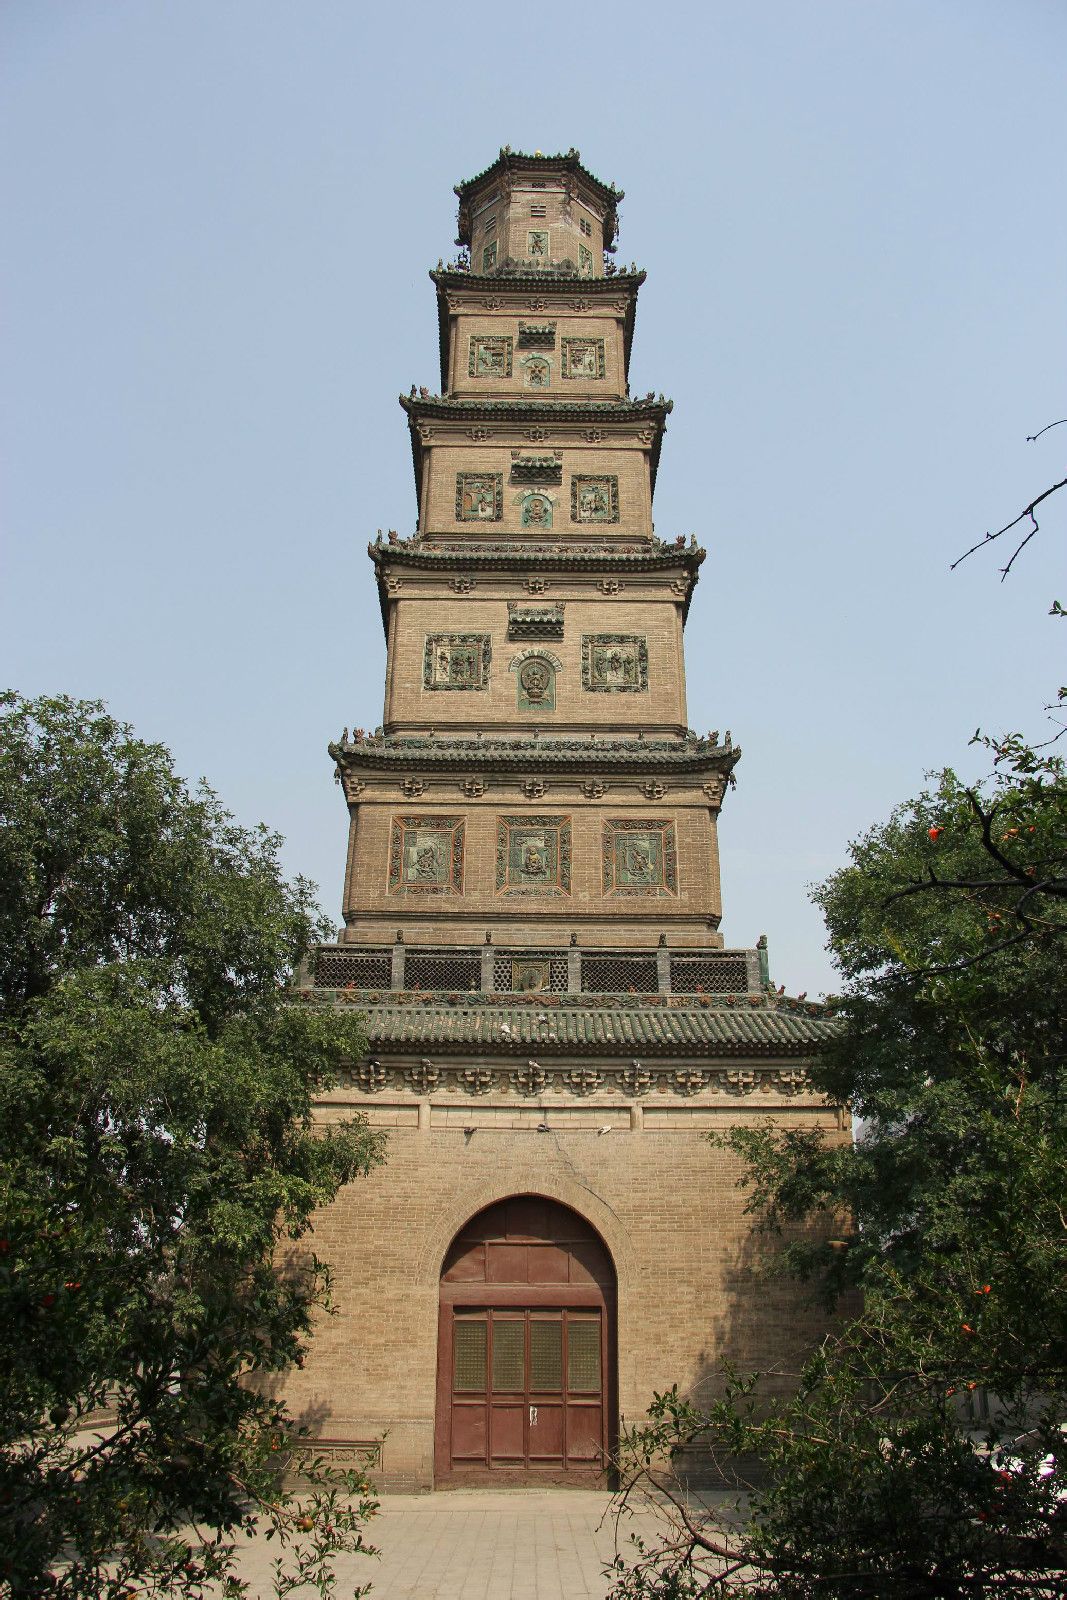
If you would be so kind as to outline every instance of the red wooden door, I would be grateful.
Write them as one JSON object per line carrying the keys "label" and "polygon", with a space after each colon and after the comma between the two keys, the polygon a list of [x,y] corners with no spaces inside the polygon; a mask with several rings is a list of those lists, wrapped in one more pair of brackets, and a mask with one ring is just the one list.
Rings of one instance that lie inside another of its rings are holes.
{"label": "red wooden door", "polygon": [[492,1207],[467,1225],[450,1250],[442,1273],[436,1453],[437,1481],[589,1481],[601,1475],[611,1443],[614,1334],[614,1276],[606,1249],[587,1223],[563,1207],[526,1196]]}

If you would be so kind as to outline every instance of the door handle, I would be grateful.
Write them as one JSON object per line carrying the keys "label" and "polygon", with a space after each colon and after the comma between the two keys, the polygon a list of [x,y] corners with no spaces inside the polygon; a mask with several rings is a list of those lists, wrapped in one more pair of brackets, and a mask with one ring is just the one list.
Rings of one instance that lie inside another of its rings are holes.
{"label": "door handle", "polygon": [[537,1407],[532,1404],[529,1408],[529,1422],[531,1427],[537,1425],[538,1414]]}

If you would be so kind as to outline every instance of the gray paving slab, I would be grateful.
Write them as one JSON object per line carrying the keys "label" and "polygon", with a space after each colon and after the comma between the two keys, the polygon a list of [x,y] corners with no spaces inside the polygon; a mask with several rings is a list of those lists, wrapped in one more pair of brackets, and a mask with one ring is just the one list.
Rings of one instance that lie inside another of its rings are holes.
{"label": "gray paving slab", "polygon": [[[372,1583],[371,1600],[544,1600],[604,1600],[613,1581],[602,1574],[617,1545],[609,1495],[595,1490],[460,1490],[431,1495],[382,1495],[380,1511],[367,1533],[381,1553],[379,1558],[344,1556],[338,1561],[339,1595],[350,1595],[355,1585]],[[271,1563],[276,1551],[262,1538],[242,1548],[240,1573],[250,1583],[254,1600],[272,1600]],[[652,1517],[644,1515],[627,1520],[620,1537],[625,1554],[630,1530],[651,1532]]]}

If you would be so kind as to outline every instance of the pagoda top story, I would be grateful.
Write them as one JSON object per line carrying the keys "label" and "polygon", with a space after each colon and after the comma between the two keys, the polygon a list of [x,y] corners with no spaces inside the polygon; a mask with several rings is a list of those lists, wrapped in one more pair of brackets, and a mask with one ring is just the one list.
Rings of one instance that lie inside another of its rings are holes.
{"label": "pagoda top story", "polygon": [[582,166],[578,150],[556,155],[524,154],[503,146],[496,161],[481,174],[454,187],[459,200],[457,246],[469,248],[471,270],[479,274],[517,274],[548,269],[590,278],[605,277],[604,254],[613,252],[618,231],[618,206],[624,192],[602,182]]}

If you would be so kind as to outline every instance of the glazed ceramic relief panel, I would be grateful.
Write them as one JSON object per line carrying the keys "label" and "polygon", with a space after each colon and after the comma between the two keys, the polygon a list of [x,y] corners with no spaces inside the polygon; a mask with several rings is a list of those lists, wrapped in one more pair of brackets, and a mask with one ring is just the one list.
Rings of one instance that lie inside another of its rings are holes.
{"label": "glazed ceramic relief panel", "polygon": [[456,474],[455,511],[456,520],[462,522],[500,522],[503,515],[503,474],[490,472],[480,473],[461,472]]}
{"label": "glazed ceramic relief panel", "polygon": [[423,687],[428,690],[447,691],[474,691],[488,689],[491,661],[491,640],[488,634],[433,634],[425,638],[423,666]]}
{"label": "glazed ceramic relief panel", "polygon": [[537,712],[553,712],[556,708],[556,673],[560,665],[558,658],[540,652],[524,655],[511,664],[516,676],[516,709],[520,711]]}
{"label": "glazed ceramic relief panel", "polygon": [[452,816],[405,816],[394,818],[391,831],[388,879],[388,891],[393,894],[425,894],[430,895],[461,894],[463,887],[464,845],[464,818]]}
{"label": "glazed ceramic relief panel", "polygon": [[470,336],[468,367],[468,375],[473,378],[494,377],[508,377],[512,376],[513,356],[513,339],[509,336],[480,334]]}
{"label": "glazed ceramic relief panel", "polygon": [[603,893],[624,896],[677,894],[677,847],[673,822],[654,819],[613,819],[604,823],[602,851]]}
{"label": "glazed ceramic relief panel", "polygon": [[511,896],[547,895],[554,896],[569,894],[571,883],[571,823],[569,817],[557,816],[523,816],[498,818],[496,885],[498,893]]}
{"label": "glazed ceramic relief panel", "polygon": [[571,521],[579,524],[618,523],[620,519],[620,506],[618,476],[614,474],[574,475],[571,479]]}
{"label": "glazed ceramic relief panel", "polygon": [[643,692],[648,690],[648,652],[645,637],[638,635],[612,634],[583,635],[582,644],[582,688],[591,692]]}

